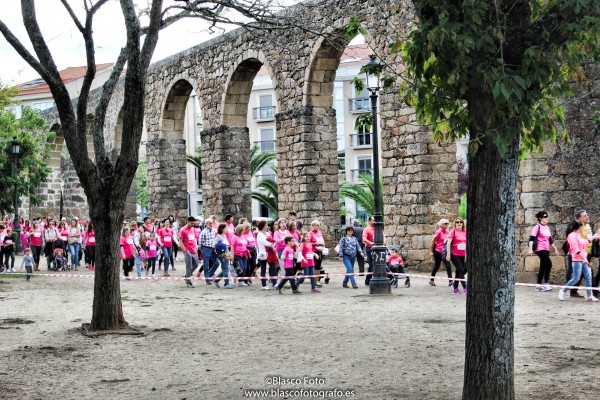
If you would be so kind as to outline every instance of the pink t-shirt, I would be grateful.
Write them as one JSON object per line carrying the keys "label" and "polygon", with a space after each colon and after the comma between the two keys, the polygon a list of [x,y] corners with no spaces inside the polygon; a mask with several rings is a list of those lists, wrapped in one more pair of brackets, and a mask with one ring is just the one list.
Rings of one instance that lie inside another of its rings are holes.
{"label": "pink t-shirt", "polygon": [[125,255],[125,259],[129,259],[134,257],[133,254],[134,243],[133,238],[132,236],[121,236],[120,242],[120,246],[122,246]]}
{"label": "pink t-shirt", "polygon": [[202,229],[199,227],[194,227],[195,237],[196,235],[196,240],[198,241],[200,237]]}
{"label": "pink t-shirt", "polygon": [[83,235],[85,239],[85,242],[84,242],[86,246],[96,246],[95,232],[93,230],[91,231],[92,232],[84,231]]}
{"label": "pink t-shirt", "polygon": [[192,253],[197,253],[197,242],[195,234],[194,228],[189,228],[185,226],[181,228],[179,237],[180,237],[182,243],[186,250]]}
{"label": "pink t-shirt", "polygon": [[387,257],[387,262],[392,266],[396,266],[403,265],[403,260],[400,255],[393,257],[391,255]]}
{"label": "pink t-shirt", "polygon": [[242,237],[247,240],[248,244],[246,245],[249,247],[256,247],[257,245],[256,239],[251,231],[248,232],[243,234],[242,233]]}
{"label": "pink t-shirt", "polygon": [[300,243],[301,241],[301,234],[297,229],[296,231],[290,232],[290,236],[291,236],[295,239],[297,243]]}
{"label": "pink t-shirt", "polygon": [[280,231],[279,229],[274,232],[275,248],[275,250],[280,251],[278,250],[283,250],[286,246],[284,239],[288,236],[291,236],[288,230]]}
{"label": "pink t-shirt", "polygon": [[[578,232],[571,232],[567,237],[567,241],[569,245],[569,252],[572,256],[572,261],[576,261],[580,262],[587,259],[587,255],[586,248],[589,243],[589,241],[581,236]],[[578,256],[577,252],[580,252]]]}
{"label": "pink t-shirt", "polygon": [[283,249],[282,253],[282,257],[284,261],[284,268],[286,269],[290,269],[294,267],[294,249],[288,246],[287,246]]}
{"label": "pink t-shirt", "polygon": [[238,236],[239,235],[233,235],[231,240],[230,243],[233,249],[233,251],[234,255],[235,255],[243,257],[248,255],[248,251],[246,246],[248,245],[248,241],[242,235]]}
{"label": "pink t-shirt", "polygon": [[232,224],[228,224],[226,225],[225,234],[230,244],[231,242],[232,244],[232,238],[235,234],[235,226]]}
{"label": "pink t-shirt", "polygon": [[30,241],[30,245],[33,246],[42,246],[42,230],[40,229],[40,230],[31,232]]}
{"label": "pink t-shirt", "polygon": [[448,231],[445,229],[440,227],[435,233],[434,235],[435,251],[441,253],[442,251],[445,239],[448,237]]}
{"label": "pink t-shirt", "polygon": [[158,244],[156,240],[148,239],[146,245],[147,251],[147,255],[149,258],[153,258],[157,256],[157,254]]}
{"label": "pink t-shirt", "polygon": [[535,252],[543,250],[550,251],[550,239],[552,235],[550,228],[546,225],[538,224],[533,228],[530,236],[537,237],[538,239],[538,244]]}
{"label": "pink t-shirt", "polygon": [[164,247],[168,247],[168,248],[173,246],[173,238],[174,232],[172,229],[168,228],[168,229],[164,228],[163,229],[159,229],[157,233]]}
{"label": "pink t-shirt", "polygon": [[462,230],[454,230],[454,229],[450,232],[449,236],[452,240],[451,247],[452,247],[451,251],[451,255],[462,256],[466,255],[467,242],[466,231]]}
{"label": "pink t-shirt", "polygon": [[318,246],[324,246],[324,239],[323,235],[321,231],[317,231],[311,230],[309,236],[310,234],[310,241],[313,245]]}
{"label": "pink t-shirt", "polygon": [[300,245],[302,256],[305,259],[301,261],[301,266],[304,267],[310,267],[315,266],[315,262],[314,257],[315,256],[314,251],[312,244],[308,243],[303,243]]}

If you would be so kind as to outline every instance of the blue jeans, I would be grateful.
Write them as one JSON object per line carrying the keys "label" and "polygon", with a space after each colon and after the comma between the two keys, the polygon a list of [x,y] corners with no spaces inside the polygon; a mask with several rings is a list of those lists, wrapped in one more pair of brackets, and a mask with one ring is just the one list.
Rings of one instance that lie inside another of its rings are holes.
{"label": "blue jeans", "polygon": [[138,252],[138,255],[135,256],[135,260],[136,272],[137,276],[140,277],[142,276],[141,263],[141,259]]}
{"label": "blue jeans", "polygon": [[[228,277],[229,275],[229,261],[224,258],[223,256],[219,256],[218,258],[218,262],[220,263],[221,267],[221,271],[219,275],[217,275],[214,281],[217,282],[219,281],[221,277],[224,277],[224,284],[227,286],[229,283]],[[219,265],[220,264],[215,264],[215,265]]]}
{"label": "blue jeans", "polygon": [[71,262],[74,267],[79,267],[79,251],[81,246],[78,242],[73,244],[69,244],[68,246],[70,255],[71,255]]}
{"label": "blue jeans", "polygon": [[[584,278],[585,276],[586,287],[592,287],[591,271],[589,265],[584,265],[582,261],[573,261],[572,263],[573,273],[572,277],[566,284],[566,286],[573,286],[580,278],[583,269]],[[592,296],[592,290],[588,289],[587,288],[586,292],[588,296]],[[568,289],[562,289],[565,291]]]}
{"label": "blue jeans", "polygon": [[[343,262],[346,268],[346,274],[353,274],[354,272],[354,264],[356,260],[356,256],[343,255]],[[356,283],[354,275],[347,275],[344,277],[343,284],[347,285],[348,281],[350,281],[352,285],[356,285]]]}
{"label": "blue jeans", "polygon": [[163,245],[162,249],[163,255],[164,270],[165,274],[168,270],[168,269],[170,262],[170,258],[172,254],[172,247],[164,247]]}
{"label": "blue jeans", "polygon": [[240,256],[236,255],[234,257],[234,262],[236,262],[243,272],[239,275],[239,278],[242,278],[242,281],[248,283],[243,279],[245,276],[245,272],[247,268],[248,257],[244,256]]}
{"label": "blue jeans", "polygon": [[203,266],[204,274],[205,278],[208,278],[212,276],[212,275],[216,270],[216,265],[211,269],[210,267],[211,263],[212,247],[202,246],[201,249],[203,260]]}
{"label": "blue jeans", "polygon": [[[313,266],[309,267],[303,267],[303,274],[306,276],[315,275],[315,268],[316,267]],[[316,280],[315,276],[310,278],[311,285],[311,289],[316,289]],[[303,283],[305,277],[301,277],[303,278],[298,279],[297,285],[299,286],[299,285]]]}

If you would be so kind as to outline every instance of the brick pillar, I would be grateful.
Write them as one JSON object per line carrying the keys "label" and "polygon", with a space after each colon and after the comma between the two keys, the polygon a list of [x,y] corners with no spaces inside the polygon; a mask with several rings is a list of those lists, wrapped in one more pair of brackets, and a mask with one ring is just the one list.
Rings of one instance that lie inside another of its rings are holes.
{"label": "brick pillar", "polygon": [[222,219],[224,215],[229,214],[234,215],[235,220],[241,217],[252,218],[250,163],[250,152],[249,131],[247,127],[230,127],[222,125],[216,128],[201,131],[202,155],[202,196],[204,215],[217,215]]}
{"label": "brick pillar", "polygon": [[165,218],[169,215],[173,215],[182,222],[187,215],[187,183],[186,160],[186,140],[156,139],[147,142],[147,172],[149,213],[152,218]]}
{"label": "brick pillar", "polygon": [[318,219],[329,247],[334,239],[333,230],[340,227],[338,168],[336,126],[336,116],[334,108],[304,107],[278,114],[276,115],[277,137],[276,141],[279,197],[278,201],[280,216],[287,217],[287,211],[295,210],[308,228],[311,220]]}
{"label": "brick pillar", "polygon": [[386,235],[386,244],[403,244],[403,255],[408,258],[413,266],[431,262],[428,248],[440,218],[452,218],[456,216],[459,200],[457,194],[456,148],[453,143],[440,146],[433,142],[432,135],[428,128],[417,124],[414,110],[401,104],[396,91],[390,91],[380,95],[381,119],[381,147],[384,206],[384,228]]}

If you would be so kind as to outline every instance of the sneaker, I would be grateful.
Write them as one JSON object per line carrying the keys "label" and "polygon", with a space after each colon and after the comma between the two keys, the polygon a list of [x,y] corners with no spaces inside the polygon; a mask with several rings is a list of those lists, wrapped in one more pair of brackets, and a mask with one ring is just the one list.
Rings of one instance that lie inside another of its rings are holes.
{"label": "sneaker", "polygon": [[[346,283],[344,283],[343,286],[345,288],[349,288],[348,284]],[[319,286],[318,284],[317,286]]]}
{"label": "sneaker", "polygon": [[267,286],[263,286],[262,285],[261,290],[271,290],[271,288]]}
{"label": "sneaker", "polygon": [[357,289],[358,289],[358,285],[357,284],[353,284],[352,287],[352,288]]}
{"label": "sneaker", "polygon": [[155,278],[155,274],[151,274],[151,278]]}
{"label": "sneaker", "polygon": [[11,268],[10,272],[15,273],[16,272],[14,268]]}
{"label": "sneaker", "polygon": [[291,288],[291,285],[288,281],[285,285],[286,290],[287,289]]}
{"label": "sneaker", "polygon": [[173,265],[172,267],[172,271],[176,271],[176,269]]}
{"label": "sneaker", "polygon": [[238,284],[238,286],[245,287],[249,286],[248,285],[248,284],[242,281],[241,280]]}
{"label": "sneaker", "polygon": [[194,286],[191,281],[192,280],[186,280],[186,283],[188,287],[193,288]]}
{"label": "sneaker", "polygon": [[165,271],[164,274],[165,277],[169,277],[171,275],[169,273]]}
{"label": "sneaker", "polygon": [[543,291],[543,286],[538,284],[538,286],[537,284],[534,290],[537,292],[539,292]]}
{"label": "sneaker", "polygon": [[207,280],[205,281],[208,286],[209,284],[209,286],[213,284],[211,281]]}
{"label": "sneaker", "polygon": [[125,279],[130,281],[131,279],[131,277],[127,276],[126,275]]}
{"label": "sneaker", "polygon": [[294,294],[301,294],[302,292],[298,290],[296,290],[291,292]]}
{"label": "sneaker", "polygon": [[565,297],[565,293],[564,290],[559,290],[559,295],[558,293],[559,300],[564,301]]}
{"label": "sneaker", "polygon": [[226,289],[234,289],[235,287],[234,285],[230,284],[227,285],[223,287]]}
{"label": "sneaker", "polygon": [[432,280],[430,280],[429,283],[430,286],[435,287],[436,285],[434,281]]}
{"label": "sneaker", "polygon": [[450,280],[448,286],[451,287],[452,287],[454,282],[452,281],[454,280]]}
{"label": "sneaker", "polygon": [[319,293],[322,291],[316,288],[313,289],[311,289],[311,292],[314,293]]}
{"label": "sneaker", "polygon": [[547,284],[546,284],[542,286],[541,291],[544,292],[548,292],[552,290],[552,288]]}
{"label": "sneaker", "polygon": [[220,288],[221,288],[221,287],[219,283],[219,282],[213,280],[212,283],[213,283],[215,287]]}
{"label": "sneaker", "polygon": [[321,287],[322,285],[320,281],[317,281],[315,285],[318,287]]}
{"label": "sneaker", "polygon": [[597,297],[593,296],[589,296],[587,297],[586,298],[586,302],[597,302],[600,300]]}
{"label": "sneaker", "polygon": [[460,290],[458,288],[454,288],[453,291],[454,294],[461,294]]}

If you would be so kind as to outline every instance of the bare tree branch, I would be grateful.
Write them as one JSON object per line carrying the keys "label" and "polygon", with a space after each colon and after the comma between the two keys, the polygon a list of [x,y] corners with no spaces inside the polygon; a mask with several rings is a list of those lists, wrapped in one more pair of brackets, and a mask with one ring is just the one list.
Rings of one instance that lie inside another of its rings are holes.
{"label": "bare tree branch", "polygon": [[73,11],[67,0],[60,0],[64,7],[68,12],[71,18],[77,27],[79,31],[83,33],[84,32],[84,28],[83,26]]}

